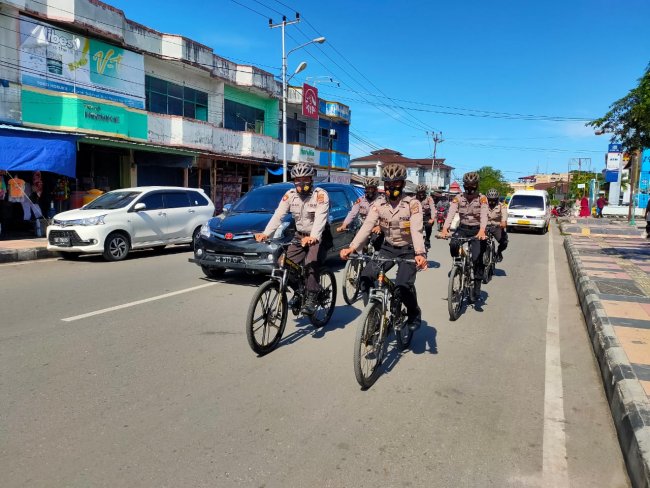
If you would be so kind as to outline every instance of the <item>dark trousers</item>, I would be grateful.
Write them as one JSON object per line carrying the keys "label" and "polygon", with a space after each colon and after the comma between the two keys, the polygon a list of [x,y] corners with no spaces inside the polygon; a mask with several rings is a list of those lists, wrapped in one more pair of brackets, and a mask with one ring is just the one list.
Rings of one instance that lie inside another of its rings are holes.
{"label": "dark trousers", "polygon": [[306,290],[309,292],[318,292],[320,289],[320,268],[325,260],[327,252],[327,247],[320,242],[316,244],[308,247],[303,247],[292,243],[287,250],[287,257],[297,263],[302,264],[306,269]]}
{"label": "dark trousers", "polygon": [[428,224],[428,219],[427,219],[424,224],[425,236],[425,241],[428,242],[430,241],[431,233],[432,235],[433,224]]}
{"label": "dark trousers", "polygon": [[[419,311],[415,289],[416,269],[415,263],[405,262],[399,263],[395,283],[397,287],[396,293],[398,293],[401,301],[405,306],[409,317],[415,317]],[[364,269],[360,277],[360,289],[363,295],[364,303],[367,303],[369,291],[379,274],[380,266],[383,266],[385,271],[390,270],[394,264],[370,262]],[[380,257],[388,259],[393,258],[414,259],[415,255],[414,249],[410,246],[406,246],[399,248],[385,242],[379,253]]]}
{"label": "dark trousers", "polygon": [[[487,240],[474,240],[470,242],[471,254],[473,264],[475,280],[482,280],[485,266],[483,260],[483,256],[487,246]],[[455,238],[468,238],[476,236],[479,230],[479,227],[460,226],[453,234],[450,244],[450,252],[452,257],[457,257],[461,243]]]}
{"label": "dark trousers", "polygon": [[508,244],[508,236],[507,231],[499,226],[489,226],[489,230],[492,234],[498,243],[497,252],[503,252],[507,248]]}
{"label": "dark trousers", "polygon": [[650,220],[649,220],[647,221],[646,222],[646,232],[649,238],[650,236]]}

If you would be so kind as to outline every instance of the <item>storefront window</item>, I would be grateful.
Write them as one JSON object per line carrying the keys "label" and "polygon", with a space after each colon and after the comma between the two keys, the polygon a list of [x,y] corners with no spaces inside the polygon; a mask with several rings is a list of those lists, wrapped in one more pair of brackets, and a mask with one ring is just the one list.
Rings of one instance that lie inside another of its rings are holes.
{"label": "storefront window", "polygon": [[228,129],[239,131],[246,131],[260,133],[264,133],[264,126],[265,114],[263,110],[230,100],[226,99],[224,103],[224,127]]}
{"label": "storefront window", "polygon": [[177,115],[199,120],[207,121],[208,110],[208,97],[207,93],[166,81],[147,75],[145,77],[146,109],[151,112],[172,115]]}

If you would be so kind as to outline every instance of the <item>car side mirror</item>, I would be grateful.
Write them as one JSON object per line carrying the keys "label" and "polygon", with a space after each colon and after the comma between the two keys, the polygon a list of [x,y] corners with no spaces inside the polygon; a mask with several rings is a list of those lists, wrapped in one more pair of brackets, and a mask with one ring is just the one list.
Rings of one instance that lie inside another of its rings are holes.
{"label": "car side mirror", "polygon": [[228,203],[223,206],[223,213],[225,214],[229,213],[232,207],[232,204]]}
{"label": "car side mirror", "polygon": [[144,210],[147,208],[145,203],[139,202],[141,203],[136,203],[134,207],[134,211],[137,212]]}

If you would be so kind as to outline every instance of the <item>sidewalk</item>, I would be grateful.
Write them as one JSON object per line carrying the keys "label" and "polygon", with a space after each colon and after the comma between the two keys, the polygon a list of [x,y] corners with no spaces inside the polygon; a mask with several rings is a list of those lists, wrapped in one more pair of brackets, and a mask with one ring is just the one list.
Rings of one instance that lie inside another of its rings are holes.
{"label": "sidewalk", "polygon": [[560,226],[564,233],[570,234],[565,240],[565,246],[580,301],[601,373],[630,477],[634,486],[650,487],[650,240],[645,238],[645,232],[623,221],[578,218],[576,223],[563,221]]}
{"label": "sidewalk", "polygon": [[0,240],[0,263],[5,263],[58,257],[58,253],[46,250],[47,242],[46,238],[37,238],[33,239],[9,240]]}

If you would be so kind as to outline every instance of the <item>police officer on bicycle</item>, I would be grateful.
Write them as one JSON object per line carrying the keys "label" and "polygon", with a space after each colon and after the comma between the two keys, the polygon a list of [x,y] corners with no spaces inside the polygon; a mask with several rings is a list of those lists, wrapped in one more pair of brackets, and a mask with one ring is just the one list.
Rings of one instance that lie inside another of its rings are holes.
{"label": "police officer on bicycle", "polygon": [[419,184],[416,189],[416,198],[421,203],[423,211],[423,219],[425,234],[424,242],[427,249],[430,248],[430,238],[434,222],[432,212],[436,208],[433,199],[430,195],[427,195],[427,186],[423,184]]}
{"label": "police officer on bicycle", "polygon": [[460,217],[460,223],[453,235],[450,244],[451,257],[459,256],[460,242],[454,238],[460,237],[465,238],[476,237],[476,240],[471,241],[471,253],[474,271],[474,297],[478,298],[480,294],[480,289],[485,267],[483,257],[486,247],[486,230],[488,222],[488,205],[487,198],[478,192],[480,176],[477,172],[468,172],[463,177],[464,193],[454,198],[449,207],[448,214],[440,234],[440,238],[447,238],[452,220],[457,213]]}
{"label": "police officer on bicycle", "polygon": [[293,216],[296,228],[296,237],[300,239],[300,244],[291,244],[287,251],[287,257],[293,261],[304,265],[307,273],[306,280],[306,287],[307,295],[303,311],[307,314],[314,313],[317,305],[316,300],[317,293],[320,289],[320,267],[325,260],[327,251],[332,245],[332,238],[328,223],[329,209],[329,197],[326,191],[320,188],[314,188],[313,180],[314,172],[313,166],[307,163],[299,163],[292,167],[291,174],[295,187],[286,192],[273,216],[262,233],[255,235],[256,240],[260,242],[268,239],[280,225],[285,215],[290,211]]}
{"label": "police officer on bicycle", "polygon": [[[367,177],[364,182],[365,190],[365,195],[357,200],[347,215],[342,225],[337,228],[337,232],[342,232],[347,230],[349,226],[358,215],[363,224],[374,202],[385,200],[385,195],[378,192],[378,187],[379,179],[375,177]],[[372,244],[376,250],[379,250],[383,242],[383,235],[379,226],[376,226],[372,231],[374,235]]]}
{"label": "police officer on bicycle", "polygon": [[[362,247],[375,226],[379,225],[385,236],[385,241],[378,256],[385,258],[415,259],[415,263],[401,261],[398,265],[396,284],[400,298],[407,310],[407,319],[410,330],[415,330],[421,325],[421,311],[418,304],[415,288],[416,268],[425,270],[428,266],[423,236],[422,206],[417,199],[403,194],[406,177],[406,168],[399,164],[388,164],[383,171],[383,179],[387,200],[374,202],[363,225],[348,248],[341,250],[340,255],[345,261],[352,252]],[[360,278],[360,290],[364,297],[364,303],[368,300],[369,291],[378,275],[380,264],[371,261],[364,269]]]}
{"label": "police officer on bicycle", "polygon": [[499,202],[499,194],[497,190],[493,188],[487,191],[486,195],[488,202],[489,211],[488,212],[488,228],[490,232],[498,242],[498,246],[496,256],[496,262],[501,262],[503,258],[502,252],[506,249],[508,244],[507,225],[507,210],[505,206]]}

